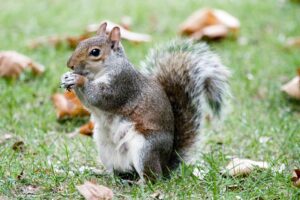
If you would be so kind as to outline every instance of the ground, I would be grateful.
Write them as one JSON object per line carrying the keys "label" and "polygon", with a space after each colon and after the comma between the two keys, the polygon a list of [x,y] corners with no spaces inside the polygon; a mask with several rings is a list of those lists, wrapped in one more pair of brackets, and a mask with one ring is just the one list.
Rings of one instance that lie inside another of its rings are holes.
{"label": "ground", "polygon": [[[283,43],[287,37],[300,35],[300,5],[286,0],[242,0],[162,1],[157,0],[147,1],[112,1],[108,0],[98,1],[63,1],[59,0],[39,1],[35,0],[13,1],[0,0],[0,32],[0,50],[17,50],[46,65],[46,71],[41,77],[33,77],[27,73],[16,80],[8,80],[0,79],[1,118],[0,123],[0,137],[9,132],[17,137],[0,145],[0,196],[10,199],[82,199],[75,186],[92,179],[113,189],[116,199],[147,199],[153,192],[160,191],[169,199],[300,199],[300,190],[292,186],[290,179],[290,171],[300,166],[299,154],[300,150],[300,125],[299,121],[300,111],[299,103],[290,100],[280,92],[280,85],[294,76],[296,69],[300,64],[299,50],[283,48]],[[80,125],[84,120],[74,120],[58,123],[50,98],[54,92],[63,92],[59,87],[60,76],[67,71],[66,62],[72,51],[64,46],[57,49],[45,46],[35,50],[29,49],[26,45],[30,40],[40,36],[58,34],[77,35],[89,23],[107,19],[118,22],[123,15],[132,17],[134,30],[151,34],[154,42],[139,45],[123,42],[129,58],[137,67],[148,51],[154,45],[177,37],[178,26],[192,11],[204,7],[212,7],[224,9],[241,20],[240,38],[236,40],[230,39],[210,44],[233,73],[230,82],[233,94],[229,111],[222,124],[217,122],[217,130],[208,125],[202,133],[207,138],[203,152],[205,167],[208,171],[203,180],[192,175],[193,167],[183,166],[170,179],[143,186],[132,186],[121,183],[119,179],[107,174],[97,175],[89,167],[102,168],[96,158],[97,154],[92,139],[83,135],[70,139],[65,135]],[[247,177],[231,178],[221,176],[219,172],[228,162],[228,156],[234,156],[266,161],[275,167],[283,164],[287,167],[281,173],[270,170],[257,171]],[[12,145],[17,140],[23,141],[25,145],[23,152],[13,150]],[[37,187],[35,192],[30,191],[30,186]],[[271,140],[265,142],[259,140],[266,137]]]}

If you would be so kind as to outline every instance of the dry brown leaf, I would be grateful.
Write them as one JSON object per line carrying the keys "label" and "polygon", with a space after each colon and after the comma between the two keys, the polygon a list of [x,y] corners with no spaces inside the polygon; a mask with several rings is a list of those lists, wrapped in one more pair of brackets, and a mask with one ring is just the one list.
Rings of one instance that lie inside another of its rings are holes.
{"label": "dry brown leaf", "polygon": [[23,70],[27,68],[31,70],[34,74],[41,74],[44,70],[44,66],[40,65],[42,64],[37,63],[30,58],[26,56],[15,51],[1,51],[0,54],[0,76],[5,77],[12,77],[16,78],[17,77],[21,74]]}
{"label": "dry brown leaf", "polygon": [[282,86],[281,89],[284,92],[292,98],[300,100],[300,69],[298,69],[298,76],[294,78],[290,81]]}
{"label": "dry brown leaf", "polygon": [[100,185],[98,185],[89,181],[87,181],[82,185],[76,186],[77,190],[83,195],[86,200],[110,200],[113,198],[113,194],[112,190],[107,187]]}
{"label": "dry brown leaf", "polygon": [[197,40],[203,38],[214,39],[218,39],[226,37],[228,33],[228,28],[226,26],[217,24],[219,25],[213,25],[205,27],[202,30],[195,33],[191,35],[191,39],[192,38]]}
{"label": "dry brown leaf", "polygon": [[230,33],[236,35],[239,30],[240,24],[239,20],[228,13],[222,10],[204,8],[206,9],[201,9],[195,12],[190,16],[187,19],[180,27],[180,33],[183,35],[188,35],[195,39],[200,39],[205,36],[209,39],[224,38]]}
{"label": "dry brown leaf", "polygon": [[293,170],[291,181],[293,182],[293,185],[299,188],[300,188],[300,169],[297,169]]}
{"label": "dry brown leaf", "polygon": [[107,22],[107,27],[106,31],[109,32],[114,28],[112,27],[118,26],[120,27],[121,35],[122,38],[128,40],[132,42],[140,43],[141,42],[150,42],[151,40],[151,36],[146,34],[137,33],[133,32],[127,30],[121,26],[108,20],[105,20],[98,24],[91,24],[87,26],[86,31],[88,33],[95,33],[98,29],[100,24],[104,22]]}
{"label": "dry brown leaf", "polygon": [[80,117],[85,116],[89,116],[89,112],[84,108],[82,104],[73,91],[65,91],[63,94],[59,93],[57,93],[52,96],[52,100],[54,104],[54,106],[56,110],[57,117],[59,120],[65,118]]}
{"label": "dry brown leaf", "polygon": [[84,135],[91,136],[93,135],[94,123],[91,121],[83,125],[79,128],[79,133]]}
{"label": "dry brown leaf", "polygon": [[247,159],[233,158],[225,168],[226,169],[222,172],[228,174],[231,176],[244,176],[250,174],[255,168],[264,169],[269,168],[269,166],[267,162],[257,161],[255,161]]}
{"label": "dry brown leaf", "polygon": [[300,47],[300,37],[295,37],[293,38],[288,38],[286,42],[286,46],[289,47]]}

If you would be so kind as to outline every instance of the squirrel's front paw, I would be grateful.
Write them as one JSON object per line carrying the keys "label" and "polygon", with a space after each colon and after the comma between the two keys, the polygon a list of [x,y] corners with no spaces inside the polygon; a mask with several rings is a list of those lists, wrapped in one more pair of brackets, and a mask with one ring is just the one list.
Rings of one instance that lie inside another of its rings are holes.
{"label": "squirrel's front paw", "polygon": [[86,80],[87,79],[83,76],[76,74],[75,74],[72,72],[68,72],[64,74],[61,79],[61,87],[62,87],[68,90],[72,89],[77,86],[83,86]]}

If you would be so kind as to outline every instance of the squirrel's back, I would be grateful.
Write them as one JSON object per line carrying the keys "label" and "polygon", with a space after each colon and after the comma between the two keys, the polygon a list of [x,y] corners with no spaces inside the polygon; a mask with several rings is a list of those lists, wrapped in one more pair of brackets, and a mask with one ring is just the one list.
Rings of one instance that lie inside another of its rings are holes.
{"label": "squirrel's back", "polygon": [[219,115],[223,105],[225,96],[228,94],[228,82],[229,71],[220,61],[217,55],[210,51],[207,45],[203,43],[194,43],[189,40],[176,40],[166,45],[159,47],[151,51],[148,57],[142,64],[142,69],[148,74],[155,77],[162,86],[168,97],[171,104],[174,116],[174,139],[173,154],[170,160],[170,168],[176,168],[182,159],[184,160],[189,150],[196,141],[197,135],[200,130],[200,126],[206,105],[210,107],[214,114]]}

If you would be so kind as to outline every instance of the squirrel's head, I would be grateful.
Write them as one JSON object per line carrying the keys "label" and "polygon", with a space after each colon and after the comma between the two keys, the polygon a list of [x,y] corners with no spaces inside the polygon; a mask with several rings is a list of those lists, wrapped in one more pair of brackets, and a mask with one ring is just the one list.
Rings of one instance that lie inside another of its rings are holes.
{"label": "squirrel's head", "polygon": [[67,66],[76,72],[81,74],[86,75],[90,73],[95,74],[103,70],[107,61],[123,53],[123,49],[121,43],[120,45],[120,40],[121,36],[119,27],[114,27],[107,36],[106,32],[107,22],[102,23],[97,31],[97,35],[93,37],[87,39],[80,42],[71,56],[67,62]]}

